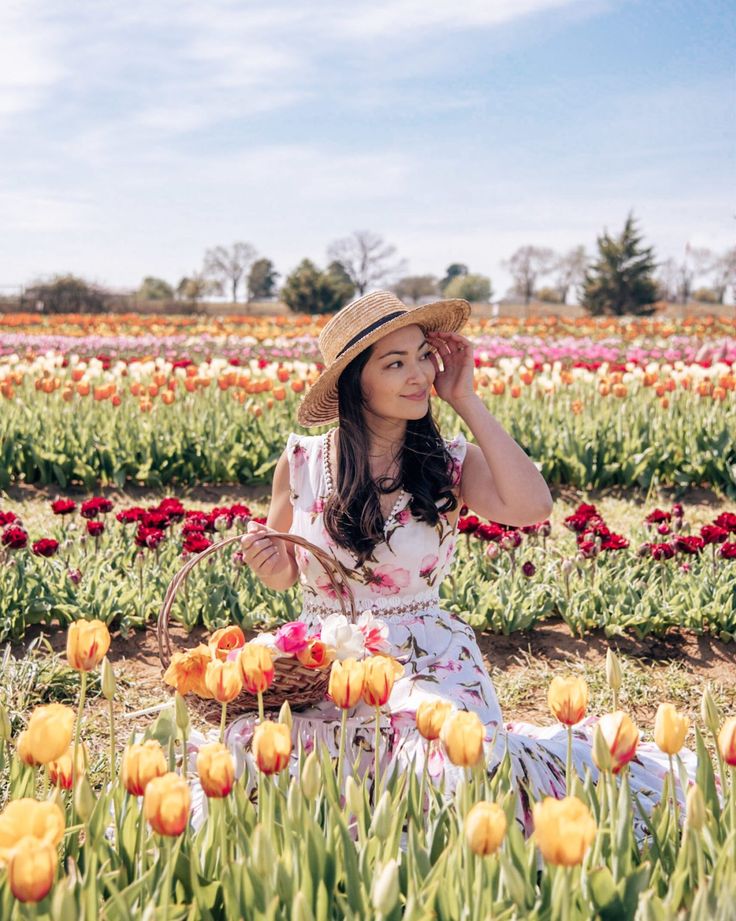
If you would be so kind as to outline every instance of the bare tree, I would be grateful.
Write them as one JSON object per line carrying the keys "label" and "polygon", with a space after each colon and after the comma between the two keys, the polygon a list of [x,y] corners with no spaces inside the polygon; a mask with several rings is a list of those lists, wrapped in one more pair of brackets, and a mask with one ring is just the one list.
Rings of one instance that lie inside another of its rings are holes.
{"label": "bare tree", "polygon": [[555,265],[554,270],[557,274],[556,288],[562,304],[566,304],[570,288],[575,288],[583,282],[588,261],[584,245],[579,245],[560,257]]}
{"label": "bare tree", "polygon": [[363,295],[369,287],[393,280],[406,270],[405,259],[392,263],[396,250],[395,246],[385,243],[382,237],[369,231],[355,231],[351,236],[339,239],[330,244],[327,250],[328,260],[340,262],[355,288],[358,295]]}
{"label": "bare tree", "polygon": [[677,261],[673,258],[668,258],[659,265],[656,281],[659,289],[659,297],[663,300],[670,302],[674,302],[677,297],[679,285],[680,269]]}
{"label": "bare tree", "polygon": [[713,285],[716,295],[719,304],[723,304],[728,287],[732,288],[736,300],[736,247],[732,247],[723,254],[715,259],[708,271],[713,273]]}
{"label": "bare tree", "polygon": [[691,247],[688,242],[685,249],[685,257],[678,267],[677,299],[683,304],[687,304],[692,293],[694,280],[697,277],[710,272],[716,261],[715,254],[708,248]]}
{"label": "bare tree", "polygon": [[552,249],[532,246],[525,246],[518,249],[509,260],[502,264],[509,270],[514,280],[514,290],[517,295],[524,298],[524,304],[528,305],[530,300],[534,293],[537,280],[540,275],[548,274],[553,268],[555,254]]}
{"label": "bare tree", "polygon": [[235,242],[229,249],[221,245],[208,250],[205,255],[203,274],[217,281],[223,286],[229,284],[231,288],[233,304],[237,301],[237,293],[241,280],[247,273],[257,254],[256,250],[251,244],[243,242]]}

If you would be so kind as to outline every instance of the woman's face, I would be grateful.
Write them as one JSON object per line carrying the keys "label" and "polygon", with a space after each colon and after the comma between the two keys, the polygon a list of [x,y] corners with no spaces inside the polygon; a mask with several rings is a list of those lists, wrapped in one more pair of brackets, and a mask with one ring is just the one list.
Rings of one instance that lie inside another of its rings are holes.
{"label": "woman's face", "polygon": [[[386,335],[373,345],[372,352],[361,373],[361,385],[368,411],[378,416],[402,419],[421,419],[428,413],[430,390],[436,374],[430,355],[432,351],[419,325],[409,325]],[[421,395],[416,399],[411,399],[416,395]]]}

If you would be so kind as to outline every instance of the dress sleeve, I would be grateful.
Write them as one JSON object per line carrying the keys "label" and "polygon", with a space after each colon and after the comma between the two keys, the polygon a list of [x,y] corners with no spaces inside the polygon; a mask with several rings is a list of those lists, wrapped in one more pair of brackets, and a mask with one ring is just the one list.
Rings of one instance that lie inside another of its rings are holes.
{"label": "dress sleeve", "polygon": [[461,431],[453,438],[446,442],[446,446],[451,456],[452,460],[451,473],[452,471],[452,486],[458,485],[461,482],[462,468],[466,453],[467,447],[467,441],[465,436]]}

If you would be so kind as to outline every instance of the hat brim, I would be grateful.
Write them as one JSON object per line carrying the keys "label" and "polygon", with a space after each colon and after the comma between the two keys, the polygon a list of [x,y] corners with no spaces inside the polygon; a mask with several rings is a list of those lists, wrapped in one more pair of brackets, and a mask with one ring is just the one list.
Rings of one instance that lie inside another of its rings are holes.
{"label": "hat brim", "polygon": [[337,383],[341,373],[355,357],[369,346],[391,332],[408,325],[420,325],[427,331],[457,332],[465,325],[471,314],[470,304],[464,299],[446,299],[409,309],[402,315],[388,322],[364,336],[326,369],[312,385],[300,402],[297,411],[297,422],[304,427],[314,427],[329,424],[339,418],[339,411]]}

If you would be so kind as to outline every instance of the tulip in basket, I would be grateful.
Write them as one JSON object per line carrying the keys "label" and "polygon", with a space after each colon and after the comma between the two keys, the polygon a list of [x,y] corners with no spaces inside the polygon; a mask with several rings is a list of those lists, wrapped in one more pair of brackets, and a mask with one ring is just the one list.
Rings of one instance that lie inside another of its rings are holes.
{"label": "tulip in basket", "polygon": [[304,709],[324,699],[328,687],[330,667],[334,659],[359,658],[388,651],[388,626],[368,611],[357,616],[354,598],[344,566],[320,548],[300,536],[270,531],[269,536],[302,546],[311,551],[325,570],[342,612],[328,616],[311,632],[306,623],[298,620],[283,625],[273,632],[262,632],[247,644],[242,629],[236,626],[225,627],[214,632],[207,643],[182,652],[174,652],[169,631],[169,617],[174,598],[192,568],[208,556],[242,538],[238,535],[219,541],[188,561],[173,578],[168,588],[158,619],[158,638],[159,654],[164,670],[164,681],[182,694],[193,693],[204,702],[202,708],[205,715],[215,716],[226,702],[230,713],[241,713],[259,709],[259,697],[264,709],[278,709],[287,699],[292,710]]}

